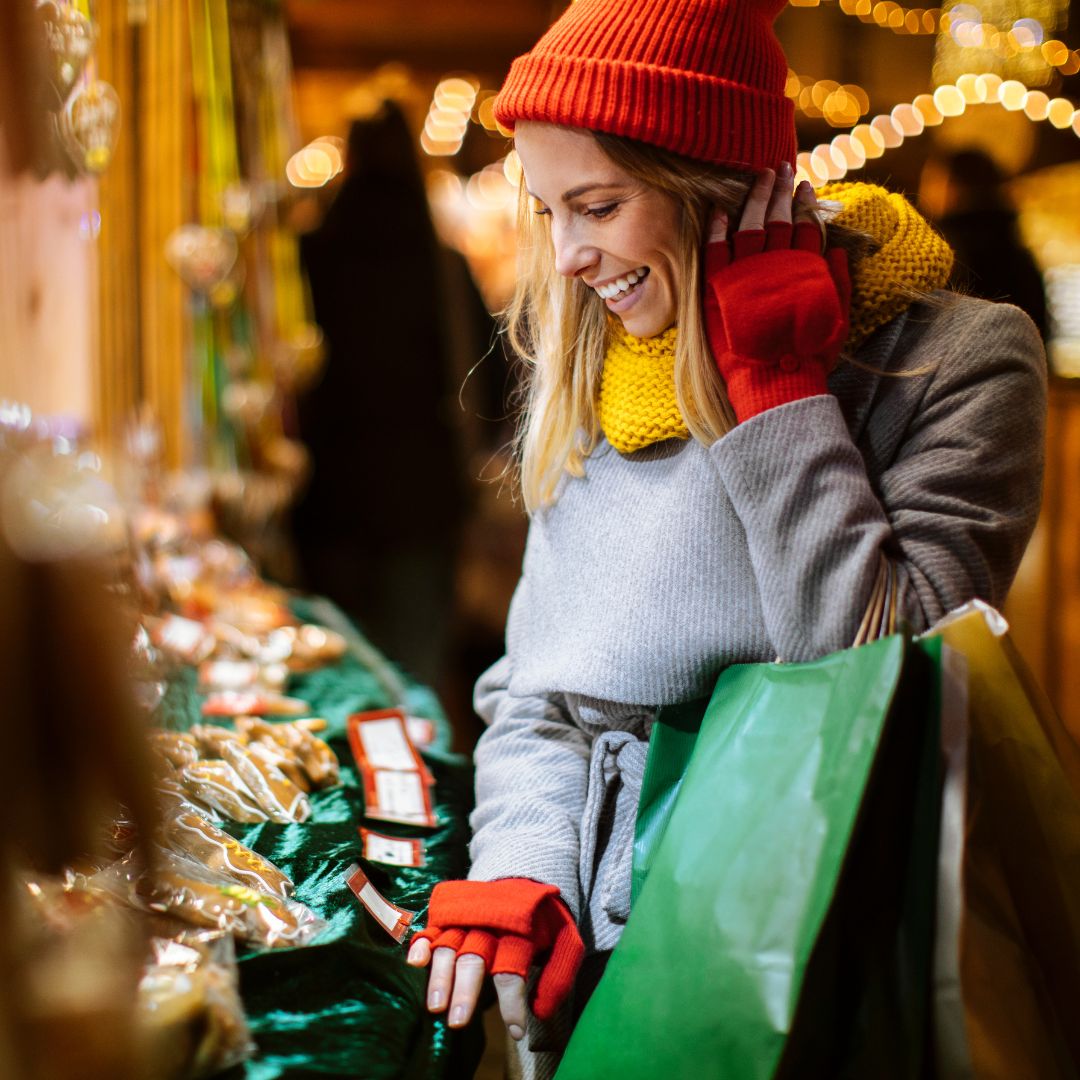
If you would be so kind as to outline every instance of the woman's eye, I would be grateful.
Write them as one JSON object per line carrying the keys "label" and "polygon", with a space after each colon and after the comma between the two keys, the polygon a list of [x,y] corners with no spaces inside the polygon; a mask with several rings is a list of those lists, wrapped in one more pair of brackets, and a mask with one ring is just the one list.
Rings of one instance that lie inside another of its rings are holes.
{"label": "woman's eye", "polygon": [[619,204],[617,202],[600,207],[590,208],[585,211],[586,216],[591,216],[601,220],[611,215],[617,208]]}
{"label": "woman's eye", "polygon": [[548,208],[540,207],[536,207],[533,211],[534,214],[538,216],[550,216],[550,211]]}

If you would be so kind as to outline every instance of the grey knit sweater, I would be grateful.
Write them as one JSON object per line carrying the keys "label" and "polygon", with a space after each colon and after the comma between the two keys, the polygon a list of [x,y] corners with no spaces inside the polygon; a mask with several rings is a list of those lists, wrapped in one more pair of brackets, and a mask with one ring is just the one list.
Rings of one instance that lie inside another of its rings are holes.
{"label": "grey knit sweater", "polygon": [[897,571],[900,614],[918,630],[974,596],[1000,606],[1035,523],[1040,499],[1045,408],[1045,362],[1040,338],[1027,317],[1014,307],[940,294],[935,303],[917,305],[878,332],[830,378],[830,392],[760,413],[707,448],[694,441],[670,441],[624,457],[603,441],[587,462],[583,479],[566,478],[554,507],[535,515],[507,629],[507,655],[479,679],[475,707],[489,725],[477,748],[472,880],[523,876],[556,885],[577,917],[589,950],[612,948],[627,917],[630,850],[646,742],[656,707],[705,696],[723,668],[731,663],[812,659],[853,643],[884,556]]}

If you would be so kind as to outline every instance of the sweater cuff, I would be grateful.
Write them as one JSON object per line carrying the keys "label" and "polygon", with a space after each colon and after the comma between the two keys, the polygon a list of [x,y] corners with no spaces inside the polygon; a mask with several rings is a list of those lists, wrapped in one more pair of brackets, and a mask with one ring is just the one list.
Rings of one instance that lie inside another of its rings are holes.
{"label": "sweater cuff", "polygon": [[726,384],[727,395],[740,424],[767,410],[795,401],[828,393],[827,376],[823,365],[816,361],[785,358],[778,365],[766,364],[756,361],[741,361],[729,372]]}

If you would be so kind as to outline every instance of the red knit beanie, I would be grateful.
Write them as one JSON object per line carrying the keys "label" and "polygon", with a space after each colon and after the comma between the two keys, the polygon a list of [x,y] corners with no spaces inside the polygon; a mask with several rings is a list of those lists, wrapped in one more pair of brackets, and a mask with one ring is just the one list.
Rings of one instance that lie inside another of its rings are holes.
{"label": "red knit beanie", "polygon": [[496,120],[510,131],[519,120],[544,121],[634,138],[698,160],[755,170],[794,160],[796,149],[792,101],[784,94],[788,66],[771,24],[787,0],[576,0],[529,53],[516,59],[494,105]]}

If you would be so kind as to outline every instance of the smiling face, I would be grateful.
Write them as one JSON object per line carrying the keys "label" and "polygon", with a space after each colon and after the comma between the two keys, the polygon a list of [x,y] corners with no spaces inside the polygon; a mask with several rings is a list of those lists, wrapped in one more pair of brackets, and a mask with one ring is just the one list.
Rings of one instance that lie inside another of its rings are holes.
{"label": "smiling face", "polygon": [[619,318],[629,333],[642,338],[655,336],[675,323],[681,270],[678,254],[680,212],[676,200],[632,177],[611,161],[589,133],[549,124],[521,121],[515,129],[515,145],[523,167],[527,190],[536,202],[535,212],[549,216],[556,270],[565,276],[579,279],[600,296],[608,310]]}

